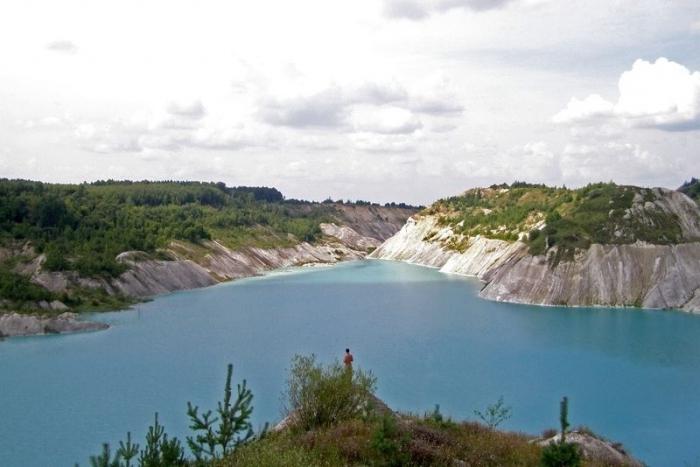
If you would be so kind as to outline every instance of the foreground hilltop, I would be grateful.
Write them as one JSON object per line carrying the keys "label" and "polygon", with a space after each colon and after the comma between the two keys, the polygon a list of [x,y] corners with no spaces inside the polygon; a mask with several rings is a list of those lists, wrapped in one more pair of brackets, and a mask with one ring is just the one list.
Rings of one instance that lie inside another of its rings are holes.
{"label": "foreground hilltop", "polygon": [[[227,187],[224,183],[107,181],[76,185],[51,184],[20,180],[0,180],[0,335],[73,330],[71,311],[120,308],[137,300],[172,291],[206,286],[233,279],[255,275],[271,269],[360,258],[396,232],[417,209],[403,204],[380,205],[362,201],[353,202],[327,201],[320,203],[286,199],[277,189],[264,187]],[[25,315],[38,313],[64,317],[45,322]]]}
{"label": "foreground hilltop", "polygon": [[[700,311],[700,210],[695,201],[681,191],[609,184],[591,184],[578,190],[517,183],[469,190],[462,195],[440,200],[407,221],[405,227],[370,255],[375,258],[398,260],[440,268],[443,272],[475,275],[486,283],[479,295],[488,299],[528,304],[586,306],[636,306],[652,308],[679,308],[689,311]],[[683,186],[692,189],[692,182]]]}

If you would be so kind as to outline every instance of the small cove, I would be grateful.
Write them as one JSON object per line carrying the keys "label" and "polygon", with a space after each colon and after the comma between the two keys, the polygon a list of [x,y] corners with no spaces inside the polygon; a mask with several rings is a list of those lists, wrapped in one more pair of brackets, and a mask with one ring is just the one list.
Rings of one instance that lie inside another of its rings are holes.
{"label": "small cove", "polygon": [[634,455],[654,466],[700,464],[700,451],[694,436],[700,429],[700,342],[700,317],[674,312],[594,308],[539,307],[488,302],[477,298],[478,280],[444,275],[433,269],[382,261],[362,261],[290,274],[282,273],[162,296],[128,311],[93,315],[112,326],[108,331],[71,335],[11,339],[0,343],[0,446],[7,466],[84,465],[105,440],[115,443],[129,431],[140,439],[156,411],[170,433],[182,438],[186,431],[185,405],[187,401],[212,409],[222,392],[226,363],[234,363],[234,380],[246,378],[254,393],[256,424],[280,419],[280,400],[290,359],[296,353],[315,353],[323,362],[340,357],[345,346],[352,348],[357,363],[378,376],[378,395],[395,409],[423,413],[439,403],[443,413],[458,419],[474,417],[472,412],[496,401],[502,395],[514,414],[501,428],[537,433],[557,424],[559,398],[566,394],[571,400],[570,416],[573,426],[584,425],[629,447]]}

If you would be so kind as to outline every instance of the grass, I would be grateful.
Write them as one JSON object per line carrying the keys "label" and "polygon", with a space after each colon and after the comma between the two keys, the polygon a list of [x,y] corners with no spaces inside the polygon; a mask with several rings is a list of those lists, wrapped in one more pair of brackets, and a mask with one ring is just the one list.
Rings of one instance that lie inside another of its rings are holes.
{"label": "grass", "polygon": [[[391,465],[442,466],[453,465],[456,460],[472,466],[538,466],[542,448],[528,442],[532,438],[523,434],[495,431],[475,422],[435,422],[429,417],[405,415],[396,424],[396,430],[387,442],[394,442],[398,450],[379,449],[375,440],[382,427],[382,419],[349,420],[330,427],[304,432],[291,432],[274,433],[263,439],[244,446],[215,466],[231,467],[245,466],[296,467]],[[401,460],[397,463],[392,463],[392,458]]]}

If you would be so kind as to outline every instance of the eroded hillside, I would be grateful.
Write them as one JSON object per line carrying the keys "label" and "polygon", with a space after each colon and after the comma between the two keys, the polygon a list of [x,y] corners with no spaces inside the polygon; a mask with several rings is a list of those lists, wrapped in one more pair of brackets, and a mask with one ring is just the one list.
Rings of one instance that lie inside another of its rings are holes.
{"label": "eroded hillside", "polygon": [[101,182],[77,185],[63,185],[17,180],[0,180],[0,311],[59,313],[69,310],[116,309],[139,299],[170,291],[206,286],[223,281],[258,274],[275,268],[360,258],[396,232],[416,209],[409,207],[384,206],[368,203],[317,203],[285,199],[277,189],[262,187],[228,187],[222,183],[176,182]]}
{"label": "eroded hillside", "polygon": [[683,193],[660,188],[645,188],[607,184],[593,184],[577,190],[522,184],[470,190],[459,196],[441,200],[408,221],[402,230],[375,251],[371,257],[406,261],[440,268],[444,272],[474,275],[486,282],[480,296],[489,299],[530,304],[567,305],[641,306],[653,308],[681,308],[691,311],[700,311],[700,211],[696,203]]}

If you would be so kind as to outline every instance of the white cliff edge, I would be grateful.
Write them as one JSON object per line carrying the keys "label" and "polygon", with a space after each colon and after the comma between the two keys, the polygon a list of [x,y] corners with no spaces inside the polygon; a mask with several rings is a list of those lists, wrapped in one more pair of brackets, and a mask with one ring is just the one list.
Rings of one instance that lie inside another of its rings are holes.
{"label": "white cliff edge", "polygon": [[[647,308],[680,309],[691,312],[700,312],[700,243],[692,242],[673,245],[653,245],[642,243],[619,245],[593,245],[587,250],[579,253],[573,261],[562,261],[555,264],[544,257],[529,255],[527,245],[520,241],[510,242],[479,237],[469,238],[461,252],[450,248],[455,240],[464,245],[463,239],[455,235],[451,229],[440,225],[437,218],[431,215],[419,215],[409,219],[401,230],[370,254],[370,258],[400,261],[437,268],[442,272],[475,276],[485,283],[479,296],[490,300],[528,304],[574,306],[639,306]],[[689,238],[697,237],[699,233],[697,207],[689,199],[673,194],[668,208],[677,213],[682,222],[684,234]]]}

